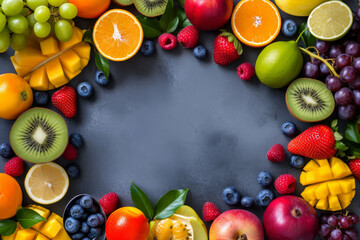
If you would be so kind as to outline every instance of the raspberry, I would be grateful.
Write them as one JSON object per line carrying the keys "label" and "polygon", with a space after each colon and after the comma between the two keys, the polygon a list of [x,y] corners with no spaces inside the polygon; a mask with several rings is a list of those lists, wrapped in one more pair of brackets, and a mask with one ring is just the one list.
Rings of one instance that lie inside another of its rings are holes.
{"label": "raspberry", "polygon": [[219,216],[221,212],[220,211],[214,203],[210,202],[206,202],[203,207],[203,219],[205,222],[209,222],[214,220]]}
{"label": "raspberry", "polygon": [[11,159],[10,159],[5,165],[4,169],[6,174],[7,174],[13,177],[17,177],[23,174],[24,164],[23,160],[19,157],[15,157]]}
{"label": "raspberry", "polygon": [[74,160],[77,156],[78,153],[76,148],[71,144],[69,143],[66,148],[62,156],[65,159],[70,161]]}
{"label": "raspberry", "polygon": [[196,46],[197,46],[199,39],[199,31],[192,25],[190,25],[181,30],[178,34],[177,37],[178,42],[180,43],[182,47],[187,48],[193,48]]}
{"label": "raspberry", "polygon": [[175,36],[169,33],[164,33],[160,35],[158,39],[158,42],[161,48],[163,48],[165,50],[170,50],[174,49],[177,45],[177,40]]}
{"label": "raspberry", "polygon": [[267,154],[267,157],[269,161],[276,162],[281,162],[285,160],[285,151],[282,145],[280,144],[275,144],[275,145],[271,147]]}
{"label": "raspberry", "polygon": [[255,70],[254,66],[250,63],[243,63],[237,67],[237,73],[240,78],[245,81],[247,81],[251,79],[255,74]]}
{"label": "raspberry", "polygon": [[274,185],[276,190],[281,194],[291,194],[295,191],[296,183],[296,178],[293,176],[289,174],[285,174],[281,175],[275,180]]}
{"label": "raspberry", "polygon": [[104,213],[107,215],[108,215],[114,211],[117,207],[119,199],[118,200],[118,196],[116,193],[112,192],[105,195],[99,200],[99,203],[103,209]]}

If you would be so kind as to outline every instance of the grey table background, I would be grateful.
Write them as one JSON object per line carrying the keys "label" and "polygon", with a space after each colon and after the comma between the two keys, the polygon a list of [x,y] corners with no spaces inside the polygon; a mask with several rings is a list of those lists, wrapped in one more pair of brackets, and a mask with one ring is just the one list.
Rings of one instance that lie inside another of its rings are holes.
{"label": "grey table background", "polygon": [[[89,81],[94,85],[95,93],[90,100],[79,98],[78,105],[79,110],[75,119],[66,120],[69,128],[69,133],[78,132],[82,134],[85,140],[85,146],[80,150],[76,162],[81,166],[82,172],[80,179],[71,180],[69,190],[64,199],[48,207],[61,215],[67,202],[74,196],[81,193],[88,193],[98,198],[109,192],[116,192],[120,198],[120,206],[132,205],[130,194],[130,181],[133,181],[145,191],[153,202],[170,189],[190,188],[186,203],[194,208],[200,215],[204,202],[212,201],[223,211],[230,209],[222,200],[222,190],[228,186],[235,186],[243,196],[255,197],[262,188],[257,182],[257,174],[263,170],[269,171],[275,178],[284,173],[291,173],[299,179],[300,171],[290,167],[288,159],[281,163],[271,163],[266,158],[266,153],[271,146],[277,143],[287,146],[290,139],[281,133],[280,127],[283,122],[289,120],[294,121],[301,131],[312,125],[299,122],[292,117],[286,107],[284,99],[286,89],[271,89],[263,85],[255,78],[248,82],[240,81],[235,69],[240,63],[247,62],[254,64],[261,49],[244,48],[244,52],[240,59],[226,67],[217,66],[213,61],[213,42],[218,32],[202,32],[200,41],[209,51],[208,61],[198,61],[190,50],[179,47],[167,53],[156,44],[156,54],[151,57],[145,57],[140,54],[125,62],[111,63],[112,84],[105,88],[98,86],[94,81],[95,67],[93,55],[90,63],[80,75],[71,81],[71,85],[75,87],[82,81]],[[13,52],[9,52],[0,55],[0,73],[15,72],[9,59]],[[8,137],[13,121],[0,120],[0,142],[9,142]],[[358,192],[349,209],[360,215]],[[95,21],[78,20],[81,27],[91,27]],[[250,211],[262,218],[264,210],[254,206]],[[6,159],[0,159],[0,172],[2,172]],[[357,1],[346,1],[356,10]],[[24,204],[31,203],[24,190]],[[56,162],[66,167],[67,161],[61,159]],[[302,191],[301,184],[297,182],[297,195]],[[22,187],[25,174],[18,179]],[[304,22],[305,18],[295,18],[298,23]],[[282,12],[282,18],[294,18]],[[288,40],[280,34],[277,40]],[[26,172],[32,165],[27,163]]]}

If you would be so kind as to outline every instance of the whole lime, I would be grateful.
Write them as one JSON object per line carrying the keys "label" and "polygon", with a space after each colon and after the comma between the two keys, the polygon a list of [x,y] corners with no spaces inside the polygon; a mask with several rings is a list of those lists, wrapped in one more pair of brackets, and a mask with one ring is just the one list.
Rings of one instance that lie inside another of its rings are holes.
{"label": "whole lime", "polygon": [[287,85],[298,76],[302,69],[303,63],[303,58],[301,53],[295,41],[280,41],[271,44],[262,50],[257,59],[255,67],[257,76],[262,83],[272,88],[281,88]]}

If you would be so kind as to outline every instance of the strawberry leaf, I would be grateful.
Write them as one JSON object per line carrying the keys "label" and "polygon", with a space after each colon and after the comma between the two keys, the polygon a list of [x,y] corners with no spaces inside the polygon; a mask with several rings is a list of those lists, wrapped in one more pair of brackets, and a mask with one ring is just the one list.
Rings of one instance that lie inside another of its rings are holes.
{"label": "strawberry leaf", "polygon": [[152,220],[153,218],[154,213],[154,209],[152,204],[148,197],[137,185],[132,182],[130,187],[132,202],[133,200],[134,205],[144,213],[148,220]]}

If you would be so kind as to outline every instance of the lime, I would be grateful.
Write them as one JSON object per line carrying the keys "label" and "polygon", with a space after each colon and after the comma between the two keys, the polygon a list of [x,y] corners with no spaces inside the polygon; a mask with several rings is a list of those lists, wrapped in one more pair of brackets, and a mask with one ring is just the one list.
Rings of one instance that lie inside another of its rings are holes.
{"label": "lime", "polygon": [[322,4],[315,8],[311,13],[308,19],[308,24],[309,30],[316,38],[327,41],[334,41],[339,39],[346,35],[346,34],[350,29],[352,25],[353,21],[353,14],[350,8],[344,3],[340,1],[335,0],[333,1],[329,1]]}

